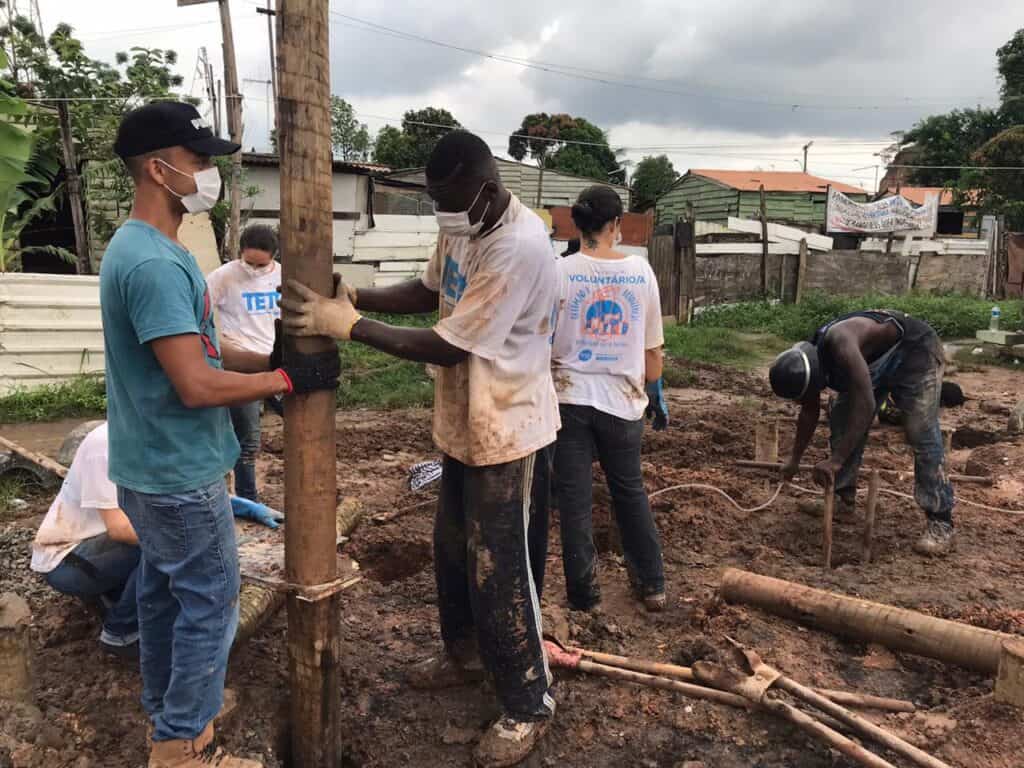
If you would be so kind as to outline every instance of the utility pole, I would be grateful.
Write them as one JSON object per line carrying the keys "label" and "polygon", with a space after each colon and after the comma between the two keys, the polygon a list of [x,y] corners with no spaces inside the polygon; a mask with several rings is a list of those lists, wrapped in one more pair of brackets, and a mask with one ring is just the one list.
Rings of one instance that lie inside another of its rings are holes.
{"label": "utility pole", "polygon": [[272,93],[274,112],[274,123],[272,128],[276,129],[278,120],[277,111],[278,92],[277,77],[277,65],[275,49],[274,30],[274,17],[276,13],[271,7],[271,0],[267,0],[267,9],[257,8],[257,13],[267,15],[271,79]]}
{"label": "utility pole", "polygon": [[59,124],[67,183],[68,196],[74,229],[78,274],[87,275],[92,273],[88,239],[82,203],[83,198],[81,185],[73,139],[68,102],[60,100],[57,105]]}
{"label": "utility pole", "polygon": [[809,140],[808,143],[803,146],[803,164],[802,168],[804,173],[807,173],[808,165],[808,152],[809,148],[814,144],[813,140]]}
{"label": "utility pole", "polygon": [[207,51],[205,47],[201,47],[199,50],[200,65],[204,81],[206,96],[210,106],[215,135],[221,136],[221,121],[218,90],[216,84],[213,74],[212,64],[210,63]]}
{"label": "utility pole", "polygon": [[[218,0],[222,29],[224,60],[225,94],[227,105],[227,124],[230,140],[241,145],[243,135],[242,122],[242,97],[240,92],[229,4],[228,0]],[[241,149],[232,156],[230,192],[230,216],[224,257],[226,262],[238,258],[238,250],[240,234],[242,153]]]}
{"label": "utility pole", "polygon": [[[229,0],[177,0],[177,6],[182,7],[217,2],[219,7],[223,41],[225,97],[227,102],[227,127],[230,140],[241,145],[242,139],[242,106],[237,71],[237,67],[229,4]],[[229,186],[230,214],[224,255],[228,261],[238,257],[238,249],[241,207],[241,173],[242,165],[241,150],[232,156],[232,170]]]}
{"label": "utility pole", "polygon": [[[285,512],[290,517],[285,539],[286,582],[293,586],[287,601],[292,752],[290,765],[296,768],[336,768],[341,765],[338,596],[336,537],[336,477],[335,394],[329,391],[285,398]],[[327,296],[333,292],[332,201],[328,0],[277,0],[277,29],[279,72],[280,231],[284,288],[292,278]],[[296,353],[336,351],[335,341],[322,337],[300,338],[285,336],[285,362]]]}

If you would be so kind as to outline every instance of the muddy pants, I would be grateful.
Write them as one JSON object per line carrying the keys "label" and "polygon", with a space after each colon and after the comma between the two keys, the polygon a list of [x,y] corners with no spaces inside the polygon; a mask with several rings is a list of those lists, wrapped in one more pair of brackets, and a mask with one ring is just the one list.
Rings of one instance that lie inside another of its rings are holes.
{"label": "muddy pants", "polygon": [[[944,366],[940,341],[934,336],[921,345],[904,349],[898,348],[885,366],[871,375],[877,409],[891,392],[896,406],[904,413],[904,426],[907,440],[915,455],[915,499],[928,518],[952,524],[953,488],[944,470],[944,450],[939,419],[940,398]],[[857,478],[868,436],[866,432],[836,477],[836,494],[849,499],[856,493]],[[850,413],[848,394],[840,393],[834,402],[830,413],[831,443],[833,450],[846,431]]]}
{"label": "muddy pants", "polygon": [[494,681],[499,700],[506,713],[520,720],[536,720],[552,716],[555,705],[548,692],[552,680],[543,649],[540,608],[532,575],[527,542],[534,461],[533,455],[513,462],[485,467],[471,467],[445,455],[434,535],[434,559],[442,637],[448,654],[463,659],[475,645],[479,650],[481,660]]}

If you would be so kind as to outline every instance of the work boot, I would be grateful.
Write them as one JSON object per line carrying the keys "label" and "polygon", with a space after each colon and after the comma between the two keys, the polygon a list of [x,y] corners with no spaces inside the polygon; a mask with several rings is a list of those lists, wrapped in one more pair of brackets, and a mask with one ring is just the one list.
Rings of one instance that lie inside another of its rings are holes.
{"label": "work boot", "polygon": [[414,688],[425,690],[435,690],[478,683],[484,680],[485,674],[482,664],[478,656],[464,661],[457,660],[448,654],[444,653],[413,665],[408,674],[408,682]]}
{"label": "work boot", "polygon": [[263,763],[259,761],[239,758],[227,754],[215,746],[213,724],[209,723],[200,735],[193,740],[176,740],[152,742],[148,768],[263,768]]}
{"label": "work boot", "polygon": [[648,594],[643,597],[643,603],[646,609],[650,613],[659,613],[664,611],[666,606],[667,600],[666,594],[663,590],[655,593]]}
{"label": "work boot", "polygon": [[928,519],[924,534],[914,543],[914,551],[924,556],[945,556],[955,549],[954,529],[951,524],[943,521]]}
{"label": "work boot", "polygon": [[[855,497],[849,498],[839,494],[835,494],[834,515],[837,517],[845,518],[854,517],[856,510],[856,502]],[[799,511],[805,514],[818,517],[822,517],[824,513],[824,499],[812,501],[803,501],[798,504]],[[877,513],[878,507],[875,508]]]}
{"label": "work boot", "polygon": [[516,765],[525,759],[532,752],[550,724],[550,718],[533,721],[520,721],[508,715],[503,715],[487,730],[474,752],[474,758],[478,768],[504,768]]}

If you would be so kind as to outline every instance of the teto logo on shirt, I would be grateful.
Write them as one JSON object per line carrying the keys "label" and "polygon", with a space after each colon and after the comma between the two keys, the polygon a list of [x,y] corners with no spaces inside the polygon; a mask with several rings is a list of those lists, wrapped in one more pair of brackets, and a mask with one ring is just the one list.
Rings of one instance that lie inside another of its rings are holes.
{"label": "teto logo on shirt", "polygon": [[251,315],[264,315],[271,314],[277,316],[279,313],[278,303],[281,295],[278,291],[270,291],[268,292],[242,292],[242,297],[245,303],[246,311]]}
{"label": "teto logo on shirt", "polygon": [[640,303],[635,294],[629,289],[624,290],[616,286],[607,286],[595,289],[580,289],[572,299],[570,307],[570,318],[577,321],[582,321],[582,335],[593,343],[612,340],[626,336],[634,323],[640,319],[641,313]]}
{"label": "teto logo on shirt", "polygon": [[453,305],[457,303],[461,298],[467,286],[467,278],[459,269],[459,265],[450,255],[446,255],[441,284],[442,291],[446,299]]}

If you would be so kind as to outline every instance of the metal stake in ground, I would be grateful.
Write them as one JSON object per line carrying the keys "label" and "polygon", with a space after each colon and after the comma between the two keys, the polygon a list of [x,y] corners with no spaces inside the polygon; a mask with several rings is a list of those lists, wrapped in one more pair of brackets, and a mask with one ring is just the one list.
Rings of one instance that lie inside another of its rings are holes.
{"label": "metal stake in ground", "polygon": [[[326,296],[332,293],[332,179],[329,104],[328,0],[277,0],[280,105],[279,144],[281,159],[281,220],[282,284],[293,278]],[[302,587],[316,587],[336,580],[336,490],[334,392],[327,391],[286,398],[284,435],[286,532],[285,554],[287,582]],[[291,691],[292,764],[296,768],[336,768],[341,762],[339,718],[340,701],[337,593],[326,590],[311,598],[292,593],[288,596],[289,664]],[[333,349],[336,343],[326,338],[292,339],[285,339],[285,359],[296,352],[313,353]]]}

